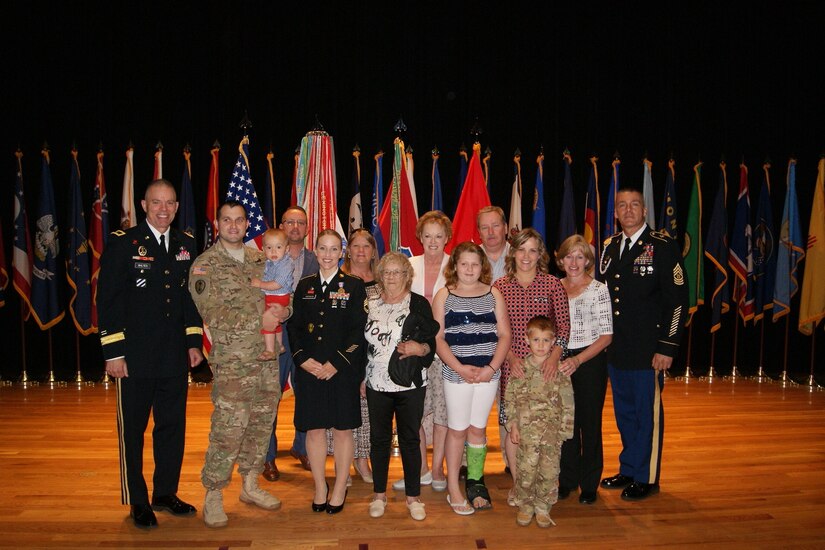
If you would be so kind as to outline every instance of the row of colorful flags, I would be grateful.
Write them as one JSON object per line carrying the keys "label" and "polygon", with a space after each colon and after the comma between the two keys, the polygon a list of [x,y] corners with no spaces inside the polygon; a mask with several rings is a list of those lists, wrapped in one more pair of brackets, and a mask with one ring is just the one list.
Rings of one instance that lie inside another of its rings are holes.
{"label": "row of colorful flags", "polygon": [[[709,260],[713,274],[710,287],[711,333],[721,328],[721,315],[736,306],[740,320],[758,322],[770,311],[775,322],[790,311],[790,302],[798,291],[799,263],[807,256],[798,329],[808,335],[825,315],[825,160],[820,160],[807,243],[802,241],[795,184],[796,160],[788,162],[785,204],[778,239],[772,221],[770,193],[770,164],[763,164],[757,209],[751,213],[748,168],[740,164],[739,190],[732,233],[728,239],[726,164],[719,163],[719,180],[706,242],[702,238],[702,163],[695,164],[684,232],[680,234],[677,215],[674,161],[669,161],[658,224],[653,214],[652,162],[643,160],[643,190],[648,224],[684,242],[683,253],[690,292],[690,318],[704,302],[704,259]],[[33,240],[25,208],[21,152],[17,153],[14,211],[13,283],[22,300],[24,320],[32,316],[43,331],[53,326],[64,317],[57,280],[60,244],[48,149],[41,151],[41,185]],[[109,215],[103,169],[103,152],[98,152],[90,222],[86,223],[76,151],[72,151],[66,236],[65,269],[70,292],[68,308],[78,332],[86,335],[97,331],[96,288],[100,256],[106,245]],[[380,254],[390,249],[413,255],[423,252],[414,232],[418,216],[412,153],[400,138],[394,140],[392,179],[385,198],[383,194],[383,152],[376,153],[371,212],[367,224],[378,242]],[[337,210],[337,186],[332,137],[320,130],[305,135],[295,159],[291,203],[303,206],[309,217],[308,247],[321,230],[331,228],[346,238]],[[267,156],[266,180],[262,186],[264,200],[260,201],[251,178],[248,137],[242,139],[225,198],[240,201],[247,209],[251,223],[245,241],[259,247],[261,234],[275,221],[275,180],[271,152]],[[477,211],[489,204],[489,149],[483,159],[480,144],[475,144],[470,158],[463,151],[461,188],[453,222],[453,244],[468,240],[480,241],[475,221]],[[593,156],[590,161],[582,232],[598,256],[601,240],[619,230],[614,217],[615,195],[620,186],[620,158],[612,159],[606,211],[602,217],[598,183],[598,158]],[[558,242],[577,231],[570,152],[563,152],[564,175],[558,230]],[[217,226],[219,145],[212,148],[204,228],[204,248],[214,242]],[[193,234],[196,226],[194,195],[192,191],[190,151],[186,148],[177,221],[178,227]],[[121,210],[121,228],[137,224],[134,193],[133,148],[126,151]],[[361,154],[357,147],[353,151],[352,193],[346,233],[365,224],[360,201],[362,186]],[[531,225],[545,237],[544,153],[537,155]],[[522,175],[520,151],[515,153],[509,224],[512,232],[522,228]],[[443,209],[438,150],[432,151],[431,209]],[[0,237],[0,307],[3,303],[9,279]],[[162,177],[162,148],[156,151],[154,177]]]}

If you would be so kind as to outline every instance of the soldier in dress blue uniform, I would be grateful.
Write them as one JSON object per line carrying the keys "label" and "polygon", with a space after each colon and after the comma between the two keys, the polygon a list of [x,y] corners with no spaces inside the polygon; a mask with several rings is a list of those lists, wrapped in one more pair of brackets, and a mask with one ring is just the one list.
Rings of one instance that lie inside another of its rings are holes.
{"label": "soldier in dress blue uniform", "polygon": [[600,263],[600,270],[609,289],[613,310],[614,335],[608,354],[609,371],[616,419],[621,436],[623,449],[620,455],[620,470],[617,475],[601,480],[602,488],[623,489],[622,499],[640,500],[658,492],[664,422],[661,394],[664,382],[664,372],[671,366],[678,349],[688,309],[688,294],[680,252],[675,241],[647,226],[645,222],[646,211],[642,193],[634,189],[621,189],[616,195],[616,217],[624,230],[607,239]]}
{"label": "soldier in dress blue uniform", "polygon": [[[177,515],[195,515],[196,509],[176,497],[184,450],[185,420],[188,383],[188,369],[202,362],[202,322],[188,289],[188,272],[197,250],[193,236],[170,227],[178,207],[175,190],[169,181],[161,179],[149,183],[142,204],[147,220],[130,229],[114,231],[102,256],[97,295],[100,336],[108,374],[115,378],[117,390],[117,414],[120,455],[122,502],[131,506],[130,515],[138,528],[151,528],[158,525],[153,510],[165,510]],[[151,507],[143,472],[143,444],[150,411],[154,418],[153,441],[155,464]]]}
{"label": "soldier in dress blue uniform", "polygon": [[[346,495],[346,483],[354,454],[353,428],[361,427],[360,398],[360,385],[364,378],[365,328],[367,317],[366,291],[362,280],[339,270],[338,263],[342,254],[342,239],[335,231],[327,229],[318,234],[315,251],[320,267],[317,273],[303,278],[297,285],[293,299],[294,313],[289,322],[289,337],[296,369],[294,425],[296,429],[307,432],[306,446],[314,481],[315,494],[312,506],[313,511],[333,514],[342,511]],[[326,488],[325,467],[327,454],[326,431],[332,428],[337,479],[331,491]]]}

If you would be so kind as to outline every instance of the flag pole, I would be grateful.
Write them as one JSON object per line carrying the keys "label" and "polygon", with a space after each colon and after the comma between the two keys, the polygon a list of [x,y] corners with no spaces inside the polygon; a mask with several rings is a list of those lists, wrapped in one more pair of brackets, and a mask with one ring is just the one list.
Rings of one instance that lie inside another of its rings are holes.
{"label": "flag pole", "polygon": [[764,352],[764,337],[765,319],[763,318],[760,329],[759,365],[756,375],[752,378],[759,383],[772,381],[765,373],[763,368]]}
{"label": "flag pole", "polygon": [[740,376],[737,365],[738,351],[738,339],[739,331],[738,320],[739,314],[738,316],[739,304],[737,299],[736,302],[736,310],[734,313],[734,330],[733,353],[732,369],[729,378],[733,384],[736,382]]}
{"label": "flag pole", "polygon": [[89,381],[85,380],[83,376],[81,371],[80,354],[80,343],[79,332],[75,331],[76,351],[76,375],[74,381],[78,389],[82,388],[84,386],[93,386],[94,382],[90,380]]}
{"label": "flag pole", "polygon": [[53,359],[53,353],[52,330],[50,327],[47,331],[48,335],[48,348],[49,368],[47,381],[50,388],[61,387],[65,387],[66,383],[61,381],[57,381],[54,376]]}
{"label": "flag pole", "polygon": [[[684,375],[676,378],[676,380],[683,380],[688,384],[692,378],[694,378],[690,365],[691,360],[692,334],[692,330],[693,326],[691,322],[688,326],[688,338],[687,349],[686,366]],[[712,382],[712,379],[709,373],[709,382]]]}
{"label": "flag pole", "polygon": [[22,369],[19,382],[23,389],[40,385],[37,381],[28,379],[26,368],[26,349],[25,326],[25,304],[21,299],[21,315],[20,319],[21,335],[21,349]]}
{"label": "flag pole", "polygon": [[[709,369],[708,378],[711,378],[711,372],[715,375],[714,362],[715,350],[716,336],[715,332],[711,334],[711,343],[710,354]],[[735,380],[732,381],[735,382]]]}
{"label": "flag pole", "polygon": [[[814,367],[816,334],[814,329],[811,336],[811,343],[810,366],[810,373],[806,384],[810,392],[812,392],[816,390],[820,390],[822,387],[815,381],[814,374]],[[784,371],[782,375],[786,374]]]}

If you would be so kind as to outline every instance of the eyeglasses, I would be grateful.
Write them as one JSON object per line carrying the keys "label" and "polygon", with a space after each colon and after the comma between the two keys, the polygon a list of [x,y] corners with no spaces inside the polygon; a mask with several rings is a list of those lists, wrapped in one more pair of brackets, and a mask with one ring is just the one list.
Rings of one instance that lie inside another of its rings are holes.
{"label": "eyeglasses", "polygon": [[307,221],[301,220],[284,220],[282,223],[287,226],[303,226],[307,225]]}
{"label": "eyeglasses", "polygon": [[394,277],[407,274],[407,270],[386,270],[382,272],[384,276]]}

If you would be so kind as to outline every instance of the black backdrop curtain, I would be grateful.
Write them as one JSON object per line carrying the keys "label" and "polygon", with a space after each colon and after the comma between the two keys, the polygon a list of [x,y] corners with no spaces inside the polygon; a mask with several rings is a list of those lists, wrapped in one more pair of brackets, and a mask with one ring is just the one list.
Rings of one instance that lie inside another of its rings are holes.
{"label": "black backdrop curtain", "polygon": [[[151,176],[155,143],[164,144],[164,175],[179,186],[185,145],[192,147],[192,176],[200,225],[213,141],[220,140],[222,196],[243,133],[237,125],[246,110],[252,122],[250,156],[254,181],[260,190],[265,178],[265,154],[273,150],[279,216],[288,203],[294,151],[317,118],[335,139],[340,211],[347,211],[354,144],[362,148],[363,204],[369,204],[375,151],[386,150],[385,184],[389,183],[393,126],[400,116],[409,127],[404,140],[414,148],[420,212],[429,209],[431,149],[438,146],[446,210],[454,208],[460,145],[472,146],[471,126],[479,119],[482,149],[491,148],[492,201],[508,211],[514,149],[522,150],[525,223],[529,223],[536,154],[544,147],[549,246],[554,247],[565,147],[572,151],[577,223],[581,229],[590,154],[598,154],[603,207],[613,153],[622,155],[621,181],[641,186],[643,155],[652,160],[657,216],[669,155],[675,158],[680,227],[684,226],[694,162],[703,160],[703,226],[707,231],[721,156],[728,160],[728,203],[731,226],[741,159],[750,167],[752,206],[758,197],[762,162],[770,157],[775,224],[781,219],[787,161],[792,154],[798,158],[797,181],[803,231],[806,235],[817,162],[823,147],[822,55],[821,30],[825,8],[816,2],[733,2],[697,7],[692,3],[666,1],[641,12],[616,4],[499,3],[491,8],[472,3],[314,3],[61,3],[17,4],[4,10],[1,39],[5,58],[1,163],[6,192],[0,194],[0,214],[7,257],[11,257],[12,189],[16,167],[13,151],[21,148],[30,221],[37,205],[41,145],[50,144],[59,222],[64,229],[71,146],[77,144],[88,220],[98,144],[102,142],[111,226],[117,226],[126,147],[134,143],[136,194],[139,198]],[[6,379],[20,374],[19,300],[10,285],[0,319],[4,340],[0,371]],[[68,316],[53,329],[56,374],[70,380],[75,369],[75,331]],[[31,321],[26,324],[29,377],[42,377],[46,371],[46,337]],[[701,373],[709,362],[708,307],[695,316],[692,365]],[[766,371],[780,371],[785,321],[766,324]],[[807,371],[810,340],[795,331],[799,296],[793,300],[790,370]],[[739,369],[748,375],[757,368],[759,328],[740,331]],[[716,368],[723,373],[730,372],[733,314],[727,314],[717,343]],[[83,369],[94,377],[103,372],[97,337],[80,337]],[[676,370],[684,369],[684,352]]]}

